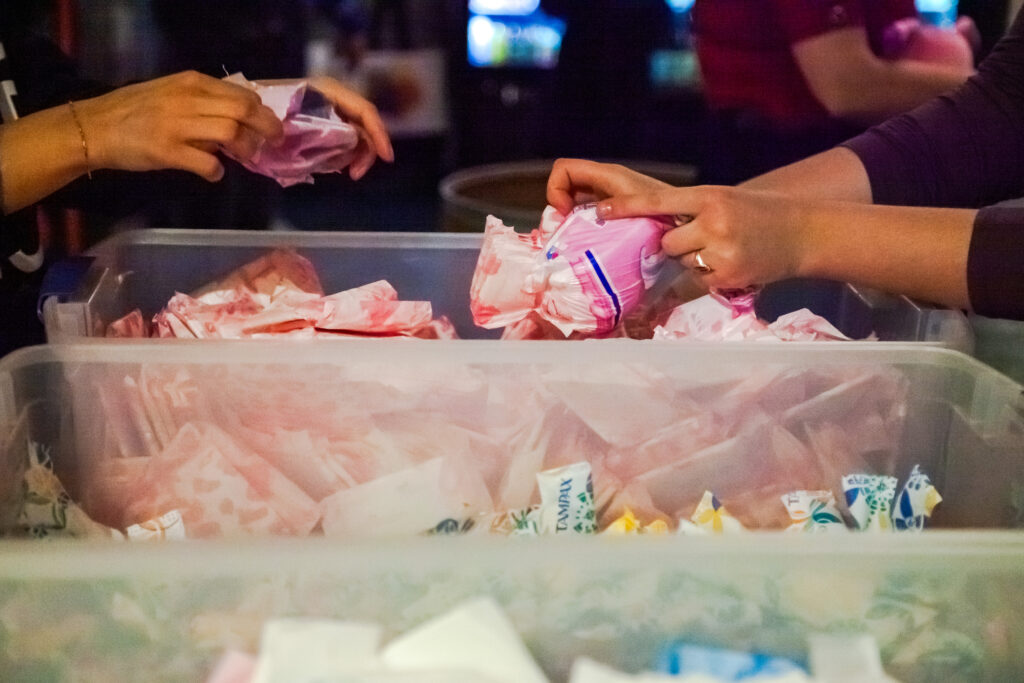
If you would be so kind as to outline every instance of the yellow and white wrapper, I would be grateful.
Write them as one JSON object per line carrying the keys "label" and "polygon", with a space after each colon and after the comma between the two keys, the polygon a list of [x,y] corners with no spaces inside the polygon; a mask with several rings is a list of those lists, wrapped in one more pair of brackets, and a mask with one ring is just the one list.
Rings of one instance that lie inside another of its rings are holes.
{"label": "yellow and white wrapper", "polygon": [[663,520],[657,519],[648,524],[644,525],[634,514],[630,508],[626,507],[622,515],[604,529],[603,534],[614,535],[651,534],[659,535],[668,533],[669,529],[667,523]]}
{"label": "yellow and white wrapper", "polygon": [[720,534],[741,532],[746,530],[739,521],[729,513],[713,493],[709,491],[705,491],[700,502],[689,520],[680,520],[678,533],[682,535],[702,535],[710,533]]}

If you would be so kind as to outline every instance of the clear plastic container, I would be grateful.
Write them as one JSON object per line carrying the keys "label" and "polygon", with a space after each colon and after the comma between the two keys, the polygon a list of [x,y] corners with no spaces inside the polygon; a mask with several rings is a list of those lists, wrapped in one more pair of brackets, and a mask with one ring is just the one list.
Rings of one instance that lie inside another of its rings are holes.
{"label": "clear plastic container", "polygon": [[975,347],[975,355],[978,359],[1005,374],[1017,382],[1024,382],[1024,321],[989,318],[972,314],[970,321],[976,342]]}
{"label": "clear plastic container", "polygon": [[[176,291],[188,292],[278,246],[291,246],[313,262],[326,291],[334,292],[386,278],[403,299],[431,300],[436,315],[447,315],[463,339],[496,338],[501,332],[475,327],[469,308],[469,289],[482,239],[481,235],[414,233],[283,233],[236,231],[145,230],[123,233],[103,242],[90,251],[95,260],[84,267],[81,262],[68,263],[51,272],[41,305],[48,338],[52,342],[72,341],[88,336],[101,336],[107,325],[137,307],[148,317],[160,310]],[[874,332],[881,341],[924,342],[971,353],[974,339],[966,317],[959,311],[926,307],[906,299],[829,281],[796,280],[769,285],[758,304],[760,314],[769,320],[804,306],[823,316],[852,338],[863,338]]]}
{"label": "clear plastic container", "polygon": [[[521,441],[474,442],[471,459],[496,499],[509,497],[514,462],[527,481],[537,469],[580,458],[609,465],[616,449],[641,457],[633,442],[708,413],[740,430],[731,442],[703,447],[673,431],[667,465],[646,478],[658,507],[668,507],[707,487],[718,492],[728,508],[731,496],[766,481],[778,459],[777,427],[813,450],[812,428],[879,416],[872,443],[831,442],[855,449],[870,470],[904,476],[915,463],[928,471],[943,497],[925,534],[819,534],[752,533],[734,537],[420,538],[416,534],[379,539],[241,539],[156,545],[0,540],[0,680],[139,680],[200,680],[225,647],[255,648],[260,625],[268,616],[309,615],[376,621],[394,635],[480,593],[495,596],[553,680],[564,680],[573,657],[585,654],[630,671],[650,666],[664,642],[675,639],[800,657],[812,633],[867,631],[879,641],[889,672],[903,681],[1004,681],[1024,678],[1024,534],[1010,529],[1024,524],[1024,400],[1021,386],[963,354],[925,346],[891,344],[687,345],[653,342],[389,342],[211,342],[206,344],[107,342],[30,348],[0,359],[0,424],[5,425],[0,500],[3,528],[14,526],[28,441],[44,447],[73,498],[95,506],[82,487],[119,456],[118,415],[103,408],[104,382],[170,371],[183,399],[170,421],[209,419],[265,401],[278,409],[259,424],[287,417],[290,431],[317,431],[328,414],[348,428],[359,410],[390,436],[402,433],[401,419],[430,414],[411,431],[417,444],[451,453],[460,447],[451,435],[512,419],[549,427]],[[525,466],[515,443],[540,457]],[[866,427],[849,433],[855,441],[873,433]],[[129,486],[108,493],[128,497]],[[339,402],[329,411],[324,396]]]}

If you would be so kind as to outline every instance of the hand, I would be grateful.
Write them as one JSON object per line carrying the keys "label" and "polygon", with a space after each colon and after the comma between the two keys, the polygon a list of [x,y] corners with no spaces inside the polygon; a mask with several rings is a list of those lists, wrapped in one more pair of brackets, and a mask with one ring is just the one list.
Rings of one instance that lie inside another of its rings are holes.
{"label": "hand", "polygon": [[359,130],[360,142],[356,150],[356,156],[349,168],[350,177],[355,180],[363,177],[373,164],[378,156],[389,162],[394,161],[394,152],[385,126],[376,107],[369,101],[332,78],[324,76],[309,78],[310,85],[331,101],[340,115]]}
{"label": "hand", "polygon": [[558,159],[554,164],[547,185],[547,202],[565,216],[577,205],[599,200],[615,195],[629,195],[668,189],[671,185],[642,174],[620,165],[595,162],[581,159]]}
{"label": "hand", "polygon": [[[811,247],[810,231],[804,228],[803,202],[775,193],[750,191],[729,187],[702,186],[675,188],[638,194],[616,196],[598,203],[598,215],[605,219],[635,216],[680,216],[693,217],[688,223],[667,230],[662,239],[662,246],[669,256],[678,257],[683,266],[692,270],[706,287],[739,288],[775,281],[804,274],[807,255]],[[712,272],[701,273],[697,261],[697,253]]]}
{"label": "hand", "polygon": [[262,105],[258,95],[243,87],[193,72],[185,72],[124,87],[103,96],[75,103],[88,146],[91,167],[137,171],[180,169],[194,173],[212,182],[223,178],[224,168],[215,153],[220,148],[224,148],[237,158],[250,158],[264,141],[277,142],[283,135],[283,126],[270,109]]}

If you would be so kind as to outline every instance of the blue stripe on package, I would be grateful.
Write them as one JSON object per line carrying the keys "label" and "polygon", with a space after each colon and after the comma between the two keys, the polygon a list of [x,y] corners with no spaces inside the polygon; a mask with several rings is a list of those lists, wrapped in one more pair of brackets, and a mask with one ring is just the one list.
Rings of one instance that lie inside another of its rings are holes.
{"label": "blue stripe on package", "polygon": [[806,674],[806,670],[791,660],[774,656],[681,643],[672,646],[663,653],[657,672],[675,675],[702,675],[714,677],[723,681],[741,681],[766,676],[780,676],[793,673]]}

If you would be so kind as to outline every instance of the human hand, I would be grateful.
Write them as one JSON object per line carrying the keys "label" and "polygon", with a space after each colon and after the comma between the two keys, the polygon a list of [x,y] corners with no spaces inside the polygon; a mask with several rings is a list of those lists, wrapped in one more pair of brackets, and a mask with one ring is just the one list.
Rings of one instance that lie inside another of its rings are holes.
{"label": "human hand", "polygon": [[[807,256],[812,246],[810,230],[806,229],[802,202],[776,193],[750,191],[731,187],[703,186],[674,188],[637,194],[615,196],[600,202],[597,208],[598,215],[605,219],[639,216],[678,216],[676,223],[662,237],[662,246],[669,256],[678,257],[683,266],[692,270],[705,286],[731,289],[766,283],[804,274]],[[711,269],[702,272],[702,263]]]}
{"label": "human hand", "polygon": [[277,142],[283,137],[283,126],[270,109],[262,105],[258,95],[243,87],[194,72],[183,72],[177,74],[121,88],[105,95],[76,103],[92,167],[136,171],[178,169],[192,172],[212,182],[224,177],[223,165],[215,154],[222,147],[237,158],[250,159],[264,141]]}
{"label": "human hand", "polygon": [[355,151],[355,157],[349,168],[350,177],[354,180],[361,178],[372,166],[378,156],[391,163],[394,159],[394,152],[385,126],[376,107],[362,96],[346,87],[336,80],[325,76],[309,78],[310,86],[322,93],[334,106],[338,113],[359,131],[360,142]]}
{"label": "human hand", "polygon": [[565,216],[577,205],[603,199],[616,195],[630,195],[667,189],[673,186],[632,170],[622,165],[603,163],[579,159],[557,159],[554,164],[547,185],[547,202]]}

